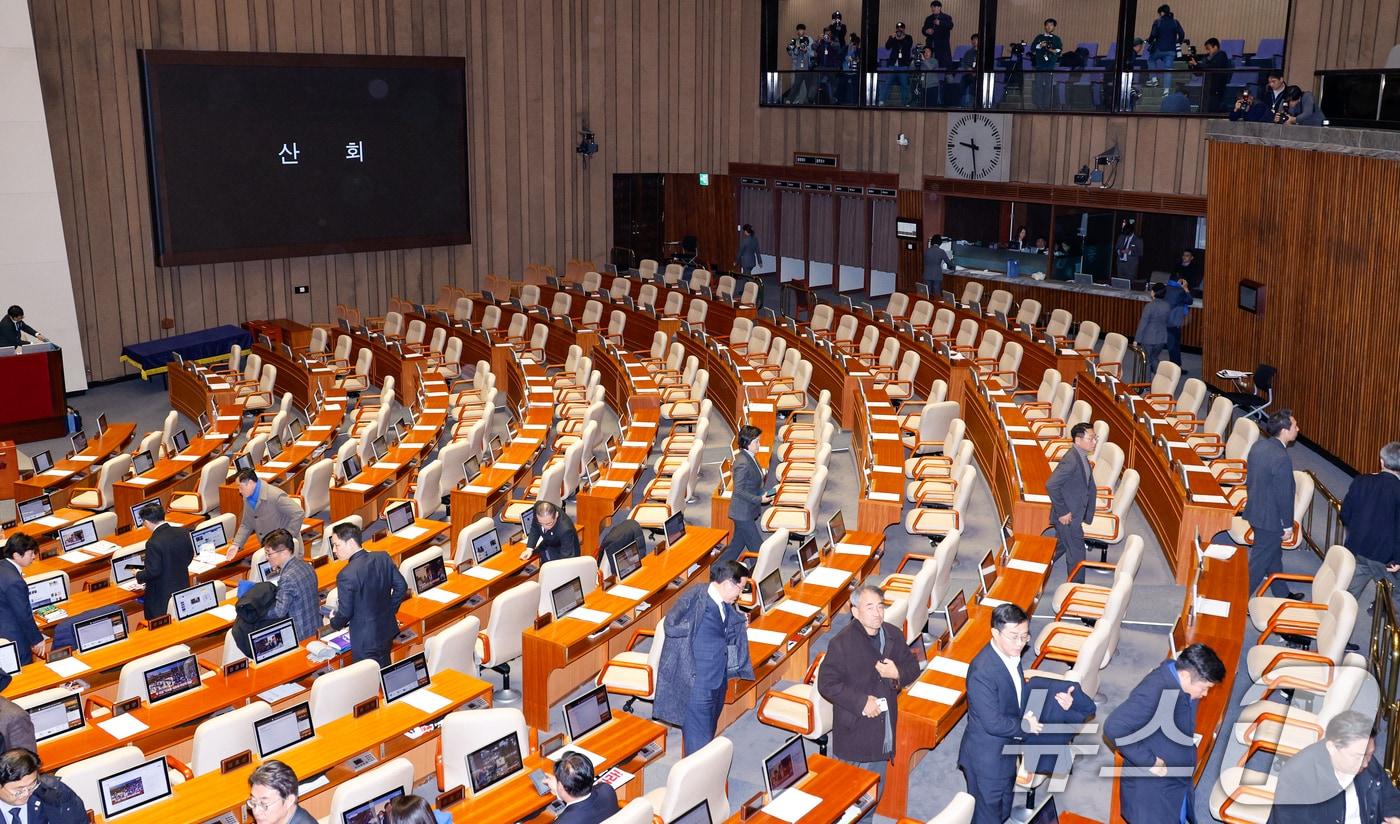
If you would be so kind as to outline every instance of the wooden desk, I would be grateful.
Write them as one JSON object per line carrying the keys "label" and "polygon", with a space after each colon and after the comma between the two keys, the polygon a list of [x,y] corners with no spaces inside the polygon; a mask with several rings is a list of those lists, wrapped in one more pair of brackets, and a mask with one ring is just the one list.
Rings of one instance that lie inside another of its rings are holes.
{"label": "wooden desk", "polygon": [[263,364],[275,366],[278,370],[273,387],[278,394],[291,394],[298,406],[309,410],[314,404],[315,391],[319,388],[324,398],[339,398],[344,396],[344,392],[336,388],[335,383],[337,375],[333,368],[313,361],[309,369],[297,360],[287,358],[280,350],[268,348],[259,344],[252,347],[252,353],[257,354],[262,358]]}
{"label": "wooden desk", "polygon": [[[166,370],[170,406],[193,422],[202,414],[214,415],[214,411],[230,403],[236,395],[233,385],[216,373],[198,368],[195,364],[171,361]],[[211,378],[208,384],[205,380],[206,375]]]}
{"label": "wooden desk", "polygon": [[88,477],[96,478],[97,472],[101,465],[131,441],[135,430],[135,424],[130,422],[109,423],[105,433],[89,440],[87,448],[72,457],[56,461],[53,467],[48,470],[17,481],[13,485],[15,501],[22,501],[48,493],[55,509],[65,507],[74,492],[72,486],[78,481]]}
{"label": "wooden desk", "polygon": [[[343,402],[325,404],[303,431],[299,440],[283,445],[283,450],[272,463],[266,460],[254,467],[260,479],[290,494],[296,494],[307,469],[314,461],[326,456],[326,452],[337,436],[345,414],[345,406]],[[227,481],[219,487],[220,512],[242,512],[243,500],[237,481]]]}
{"label": "wooden desk", "polygon": [[[167,511],[174,494],[193,491],[197,487],[203,466],[211,460],[227,452],[232,444],[233,435],[212,426],[209,433],[191,439],[188,447],[176,456],[158,459],[150,470],[139,476],[113,484],[113,510],[117,515],[119,527],[126,528],[133,525],[131,507],[151,498],[160,498]],[[226,426],[230,424],[221,415],[217,421],[218,426]]]}
{"label": "wooden desk", "polygon": [[284,340],[295,350],[303,350],[309,346],[312,332],[311,327],[286,318],[275,318],[265,322],[282,330]]}
{"label": "wooden desk", "polygon": [[[380,340],[367,338],[357,333],[346,332],[338,328],[331,328],[328,346],[333,351],[340,337],[347,336],[353,340],[352,352],[365,348],[372,352],[370,384],[383,388],[384,378],[395,377],[395,397],[402,405],[411,405],[418,391],[418,366],[428,367],[428,359],[423,354],[407,350],[401,355],[396,349]],[[351,354],[351,363],[358,355]]]}
{"label": "wooden desk", "polygon": [[[7,531],[7,536],[18,534],[23,534],[34,538],[42,544],[49,540],[59,530],[78,522],[92,517],[98,513],[88,510],[69,507],[55,509],[49,518],[57,519],[50,524],[46,524],[36,520],[28,523],[19,523]],[[33,570],[29,569],[25,573],[32,576]]]}
{"label": "wooden desk", "polygon": [[[817,806],[798,820],[797,824],[831,824],[841,819],[849,807],[860,802],[864,810],[874,803],[879,778],[874,772],[819,754],[807,754],[808,774],[793,787],[821,799]],[[747,819],[750,824],[775,824],[786,821],[761,811]],[[742,810],[738,809],[726,820],[726,824],[740,824],[746,820],[741,817]],[[736,806],[742,802],[736,799],[730,799]]]}

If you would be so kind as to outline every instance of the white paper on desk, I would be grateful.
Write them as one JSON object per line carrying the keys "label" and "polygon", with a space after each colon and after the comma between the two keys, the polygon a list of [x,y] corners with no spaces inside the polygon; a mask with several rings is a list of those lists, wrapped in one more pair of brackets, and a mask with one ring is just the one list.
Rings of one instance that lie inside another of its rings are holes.
{"label": "white paper on desk", "polygon": [[315,433],[328,432],[333,428],[328,425],[318,425],[316,426],[309,426],[303,431],[310,433]]}
{"label": "white paper on desk", "polygon": [[1209,473],[1210,471],[1208,467],[1199,465],[1189,464],[1183,464],[1181,467],[1184,472],[1200,472]]}
{"label": "white paper on desk", "polygon": [[91,463],[97,461],[97,456],[87,455],[74,455],[67,460],[70,460],[85,463]]}
{"label": "white paper on desk", "polygon": [[304,691],[305,688],[294,682],[289,683],[273,687],[258,694],[258,697],[271,704],[273,704]]}
{"label": "white paper on desk", "polygon": [[613,463],[610,467],[617,469],[627,471],[634,471],[640,468],[641,464],[633,462],[620,462],[618,463]]}
{"label": "white paper on desk", "polygon": [[148,729],[148,725],[128,713],[101,721],[97,725],[115,738],[120,740],[132,737]]}
{"label": "white paper on desk", "polygon": [[852,577],[852,572],[825,566],[820,566],[803,576],[803,583],[822,587],[837,588],[842,586]]}
{"label": "white paper on desk", "polygon": [[804,618],[809,618],[821,611],[820,606],[790,599],[785,599],[777,605],[776,610],[798,615]]}
{"label": "white paper on desk", "polygon": [[969,668],[969,663],[941,656],[936,656],[927,666],[931,670],[959,678],[966,679]]}
{"label": "white paper on desk", "polygon": [[1059,348],[1059,354],[1065,356],[1072,356],[1078,354],[1076,350],[1071,348]]}
{"label": "white paper on desk", "polygon": [[1205,494],[1201,495],[1194,494],[1190,497],[1193,503],[1227,504],[1230,502],[1223,496]]}
{"label": "white paper on desk", "polygon": [[742,385],[746,387],[758,386],[762,386],[765,384],[761,381],[743,381]]}
{"label": "white paper on desk", "polygon": [[198,460],[203,456],[191,454],[180,454],[172,457],[171,460],[182,462],[193,462]]}
{"label": "white paper on desk", "polygon": [[42,477],[66,477],[70,474],[70,470],[58,469],[50,469],[38,474]]}
{"label": "white paper on desk", "polygon": [[338,411],[342,408],[340,404],[323,404],[322,409],[324,411]]}
{"label": "white paper on desk", "polygon": [[473,566],[464,571],[464,575],[486,581],[490,581],[500,576],[502,572],[494,569],[478,566]]}
{"label": "white paper on desk", "polygon": [[232,604],[223,604],[208,611],[208,614],[230,623],[234,622],[237,618],[236,607]]}
{"label": "white paper on desk", "polygon": [[403,703],[413,707],[427,714],[437,713],[451,704],[450,700],[426,688],[420,688],[398,699]]}
{"label": "white paper on desk", "polygon": [[259,478],[263,480],[270,480],[276,477],[277,473],[273,472],[262,471],[256,473]]}
{"label": "white paper on desk", "polygon": [[606,612],[594,609],[583,607],[575,609],[564,616],[565,618],[578,620],[593,624],[600,624],[609,620],[612,616]]}
{"label": "white paper on desk", "polygon": [[873,433],[871,437],[874,440],[898,440],[899,436],[898,433]]}
{"label": "white paper on desk", "polygon": [[74,564],[83,563],[92,559],[93,556],[79,550],[75,550],[66,552],[59,556],[59,559],[67,563]]}
{"label": "white paper on desk", "polygon": [[1033,439],[1020,439],[1012,438],[1009,443],[1013,446],[1037,446],[1038,442]]}
{"label": "white paper on desk", "polygon": [[202,437],[207,440],[220,441],[229,439],[232,435],[228,433],[211,432],[205,433]]}
{"label": "white paper on desk", "polygon": [[1029,561],[1022,559],[1013,558],[1007,562],[1006,567],[1012,569],[1038,574],[1043,574],[1048,568],[1045,563]]}
{"label": "white paper on desk", "polygon": [[903,470],[901,466],[894,466],[878,464],[873,464],[873,471],[878,472],[902,473]]}
{"label": "white paper on desk", "polygon": [[899,421],[899,416],[895,415],[881,414],[872,414],[872,420],[889,421]]}
{"label": "white paper on desk", "polygon": [[833,549],[835,553],[840,554],[867,556],[871,553],[872,547],[866,545],[843,542],[835,543]]}
{"label": "white paper on desk", "polygon": [[1230,601],[1214,599],[1198,596],[1196,600],[1196,611],[1200,614],[1223,618],[1229,617],[1230,612]]}
{"label": "white paper on desk", "polygon": [[497,462],[493,466],[498,469],[512,472],[517,471],[522,468],[522,464],[517,463]]}
{"label": "white paper on desk", "polygon": [[[998,408],[1015,408],[1018,404],[1007,402],[998,402],[994,405]],[[991,394],[1005,394],[1003,393],[997,392]]]}
{"label": "white paper on desk", "polygon": [[987,607],[994,607],[1009,603],[1009,602],[999,599],[985,596],[980,599],[979,603]]}
{"label": "white paper on desk", "polygon": [[785,635],[779,632],[754,628],[747,628],[747,637],[749,641],[772,646],[778,646],[783,644],[786,639]]}
{"label": "white paper on desk", "polygon": [[348,483],[343,485],[339,488],[349,491],[356,492],[362,492],[370,489],[370,485],[362,483]]}
{"label": "white paper on desk", "polygon": [[372,469],[387,471],[397,471],[400,465],[394,462],[380,461],[372,464]]}
{"label": "white paper on desk", "polygon": [[909,696],[951,706],[957,703],[961,696],[959,692],[955,690],[921,681],[913,684],[909,689]]}
{"label": "white paper on desk", "polygon": [[309,441],[296,441],[293,445],[297,447],[306,448],[314,448],[321,445],[320,441],[311,440]]}
{"label": "white paper on desk", "polygon": [[50,515],[41,518],[34,522],[43,526],[54,527],[62,526],[68,523],[67,519],[61,517]]}
{"label": "white paper on desk", "polygon": [[626,482],[620,480],[604,479],[595,483],[595,487],[608,488],[623,488],[626,486]]}
{"label": "white paper on desk", "polygon": [[438,587],[434,587],[420,594],[418,596],[431,601],[442,603],[448,603],[460,597],[458,594]]}
{"label": "white paper on desk", "polygon": [[412,427],[413,431],[436,431],[438,427],[433,425],[416,425]]}
{"label": "white paper on desk", "polygon": [[751,403],[749,406],[750,410],[754,412],[760,412],[765,413],[774,411],[774,405],[771,403]]}
{"label": "white paper on desk", "polygon": [[403,528],[391,534],[399,538],[407,540],[414,540],[429,532],[428,528],[413,525]]}
{"label": "white paper on desk", "polygon": [[532,446],[537,445],[542,441],[538,438],[517,437],[513,442]]}
{"label": "white paper on desk", "polygon": [[763,807],[761,811],[771,816],[787,822],[794,823],[803,818],[820,804],[821,799],[795,788],[789,788],[781,793],[778,797]]}
{"label": "white paper on desk", "polygon": [[77,658],[70,657],[54,662],[47,662],[46,665],[51,671],[63,678],[70,678],[90,669],[90,667]]}
{"label": "white paper on desk", "polygon": [[1207,546],[1203,553],[1206,558],[1218,560],[1228,560],[1233,556],[1238,547],[1231,545],[1224,545],[1212,544]]}
{"label": "white paper on desk", "polygon": [[651,445],[648,441],[633,441],[629,440],[623,442],[622,445],[625,448],[645,448],[650,449]]}
{"label": "white paper on desk", "polygon": [[1035,493],[1025,493],[1024,497],[1028,502],[1045,503],[1050,503],[1050,499],[1048,495]]}
{"label": "white paper on desk", "polygon": [[868,494],[868,496],[871,500],[878,501],[898,501],[900,497],[898,493],[873,491]]}
{"label": "white paper on desk", "polygon": [[463,488],[463,491],[474,494],[479,494],[484,495],[489,494],[493,491],[491,487],[473,485],[469,485]]}
{"label": "white paper on desk", "polygon": [[241,416],[237,415],[231,415],[227,416],[221,415],[216,417],[216,421],[221,422],[234,422],[241,421]]}
{"label": "white paper on desk", "polygon": [[620,584],[606,590],[606,594],[622,598],[631,601],[639,601],[645,599],[648,595],[647,591],[637,588]]}
{"label": "white paper on desk", "polygon": [[196,560],[190,562],[188,566],[190,572],[196,575],[200,575],[208,572],[212,570],[215,566]]}
{"label": "white paper on desk", "polygon": [[276,470],[280,470],[288,468],[292,465],[290,462],[278,461],[264,463],[264,467],[267,469]]}
{"label": "white paper on desk", "polygon": [[[598,776],[598,781],[604,782],[615,789],[622,787],[634,778],[634,774],[615,766]],[[600,766],[601,762],[595,762],[595,768]],[[562,751],[558,754],[562,755]]]}

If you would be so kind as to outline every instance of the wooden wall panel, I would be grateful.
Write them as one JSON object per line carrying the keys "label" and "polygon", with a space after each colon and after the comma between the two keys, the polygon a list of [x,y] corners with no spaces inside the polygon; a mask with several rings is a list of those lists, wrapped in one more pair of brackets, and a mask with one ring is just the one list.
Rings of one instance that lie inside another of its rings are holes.
{"label": "wooden wall panel", "polygon": [[678,240],[689,234],[696,235],[701,260],[713,262],[717,266],[732,270],[737,267],[738,226],[738,209],[736,180],[730,175],[711,175],[709,186],[700,186],[696,174],[668,174],[665,179],[664,191],[665,239]]}
{"label": "wooden wall panel", "polygon": [[[1203,374],[1210,375],[1222,368],[1253,370],[1259,361],[1278,367],[1277,407],[1292,407],[1306,436],[1358,470],[1372,470],[1379,447],[1400,433],[1400,386],[1392,378],[1396,341],[1400,339],[1400,316],[1377,308],[1392,305],[1396,284],[1393,250],[1400,244],[1400,223],[1366,218],[1400,208],[1400,162],[1326,153],[1211,141],[1208,148],[1214,172],[1208,195],[1213,208],[1207,230],[1215,292],[1228,299],[1205,302],[1206,346]],[[1267,285],[1264,314],[1256,316],[1238,309],[1233,298],[1239,280],[1247,278]],[[1309,193],[1302,208],[1297,193]]]}

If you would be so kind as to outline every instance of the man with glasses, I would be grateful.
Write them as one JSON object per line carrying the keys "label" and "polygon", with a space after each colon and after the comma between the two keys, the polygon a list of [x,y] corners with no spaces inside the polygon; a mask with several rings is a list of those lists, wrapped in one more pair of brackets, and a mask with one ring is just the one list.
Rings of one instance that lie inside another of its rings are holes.
{"label": "man with glasses", "polygon": [[88,818],[85,805],[72,789],[53,776],[40,774],[40,761],[32,751],[21,748],[12,748],[0,755],[0,821],[4,824],[86,824]]}
{"label": "man with glasses", "polygon": [[[1098,437],[1089,422],[1081,422],[1073,426],[1070,431],[1073,447],[1058,464],[1045,485],[1052,505],[1051,517],[1057,540],[1054,558],[1065,557],[1068,576],[1085,560],[1086,548],[1083,527],[1094,519],[1096,505],[1096,489],[1088,458],[1097,447]],[[1084,574],[1082,569],[1069,580],[1082,583]]]}
{"label": "man with glasses", "polygon": [[298,805],[298,778],[293,770],[281,761],[269,760],[258,766],[248,777],[250,795],[247,804],[255,824],[316,824],[316,819]]}
{"label": "man with glasses", "polygon": [[270,565],[276,576],[277,592],[275,602],[268,615],[269,620],[276,621],[291,617],[298,642],[316,637],[322,624],[319,608],[319,595],[317,577],[311,565],[297,555],[294,538],[286,529],[276,529],[264,536],[261,542]]}
{"label": "man with glasses", "polygon": [[850,599],[852,619],[832,640],[818,675],[817,690],[833,707],[832,752],[836,757],[876,773],[883,780],[894,749],[900,691],[918,678],[920,666],[909,649],[901,629],[885,621],[884,592],[877,586],[867,583],[857,588]]}

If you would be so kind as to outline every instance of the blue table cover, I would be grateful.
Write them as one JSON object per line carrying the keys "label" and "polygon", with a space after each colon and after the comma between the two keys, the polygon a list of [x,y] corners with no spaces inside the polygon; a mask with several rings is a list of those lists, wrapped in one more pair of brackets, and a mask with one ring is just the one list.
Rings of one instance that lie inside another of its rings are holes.
{"label": "blue table cover", "polygon": [[187,360],[200,360],[227,354],[232,345],[238,344],[245,348],[251,346],[252,336],[248,331],[232,324],[125,346],[122,351],[122,356],[147,371],[164,368],[177,352]]}

